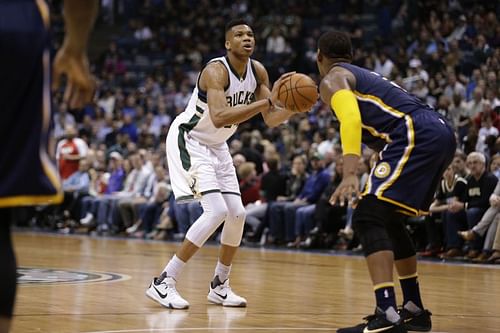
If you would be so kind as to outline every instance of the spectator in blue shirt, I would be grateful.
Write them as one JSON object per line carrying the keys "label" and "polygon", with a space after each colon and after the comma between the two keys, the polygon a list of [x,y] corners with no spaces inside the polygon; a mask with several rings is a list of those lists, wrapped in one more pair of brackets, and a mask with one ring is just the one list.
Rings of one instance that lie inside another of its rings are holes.
{"label": "spectator in blue shirt", "polygon": [[118,133],[127,134],[132,142],[137,143],[138,139],[138,130],[135,124],[131,115],[126,113],[123,117],[123,124]]}
{"label": "spectator in blue shirt", "polygon": [[70,218],[75,218],[78,216],[80,208],[80,203],[83,197],[88,195],[90,183],[90,177],[88,172],[89,164],[86,159],[81,159],[79,162],[79,168],[77,172],[73,173],[70,177],[63,181],[64,199],[63,203],[56,210],[56,216],[62,211],[63,213],[63,219],[67,220]]}
{"label": "spectator in blue shirt", "polygon": [[111,173],[109,179],[107,187],[105,193],[110,194],[116,192],[121,191],[123,187],[123,182],[125,178],[125,172],[122,165],[123,158],[121,154],[115,151],[110,154],[109,168]]}

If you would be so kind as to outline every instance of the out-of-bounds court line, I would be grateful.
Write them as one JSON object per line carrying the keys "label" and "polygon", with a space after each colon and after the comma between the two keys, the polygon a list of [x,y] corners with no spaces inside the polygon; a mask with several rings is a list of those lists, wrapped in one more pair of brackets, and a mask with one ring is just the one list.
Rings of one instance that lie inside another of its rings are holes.
{"label": "out-of-bounds court line", "polygon": [[[81,332],[82,333],[138,333],[159,332],[198,331],[223,331],[227,330],[234,331],[240,331],[244,330],[253,331],[268,331],[272,332],[281,331],[300,331],[304,332],[313,331],[327,331],[332,332],[337,330],[337,328],[330,328],[326,327],[322,328],[298,327],[295,328],[291,327],[237,327],[233,328],[223,327],[196,327],[191,328],[153,328],[143,329],[121,330],[95,331],[91,331]],[[450,333],[448,332],[439,332],[433,331],[430,333]]]}

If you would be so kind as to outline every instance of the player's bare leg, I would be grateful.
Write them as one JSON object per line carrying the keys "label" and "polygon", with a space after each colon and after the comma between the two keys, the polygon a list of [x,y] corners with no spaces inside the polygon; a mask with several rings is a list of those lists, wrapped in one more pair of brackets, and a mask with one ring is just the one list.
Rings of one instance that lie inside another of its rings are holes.
{"label": "player's bare leg", "polygon": [[223,264],[227,266],[230,266],[236,253],[239,247],[235,247],[227,245],[221,244],[219,251],[219,261]]}
{"label": "player's bare leg", "polygon": [[371,279],[374,286],[379,285],[385,283],[393,283],[393,273],[394,255],[392,251],[380,251],[367,256],[366,259]]}
{"label": "player's bare leg", "polygon": [[417,260],[415,255],[411,257],[405,259],[397,260],[395,262],[396,269],[400,277],[401,276],[406,276],[416,274],[417,270]]}
{"label": "player's bare leg", "polygon": [[185,263],[199,250],[199,247],[198,247],[186,238],[183,242],[180,247],[176,252],[176,256]]}

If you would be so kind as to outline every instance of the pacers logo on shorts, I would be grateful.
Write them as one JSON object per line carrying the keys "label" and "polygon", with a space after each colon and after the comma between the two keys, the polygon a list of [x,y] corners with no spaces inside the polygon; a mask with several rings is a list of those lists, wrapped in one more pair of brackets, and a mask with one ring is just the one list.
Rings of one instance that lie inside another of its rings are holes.
{"label": "pacers logo on shorts", "polygon": [[391,168],[389,164],[387,162],[383,162],[376,166],[376,167],[374,171],[374,175],[378,178],[383,178],[387,177],[390,173],[391,172]]}

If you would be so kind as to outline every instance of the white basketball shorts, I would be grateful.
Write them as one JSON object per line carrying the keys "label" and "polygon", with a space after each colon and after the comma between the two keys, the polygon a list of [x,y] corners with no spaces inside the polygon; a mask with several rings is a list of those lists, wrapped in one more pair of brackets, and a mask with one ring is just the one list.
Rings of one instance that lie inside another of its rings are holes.
{"label": "white basketball shorts", "polygon": [[184,201],[198,199],[204,194],[214,192],[220,192],[223,194],[232,194],[240,196],[239,185],[232,159],[226,142],[215,146],[208,146],[199,142],[193,138],[184,129],[180,129],[174,120],[168,134],[166,144],[168,168],[172,187],[176,201]]}

